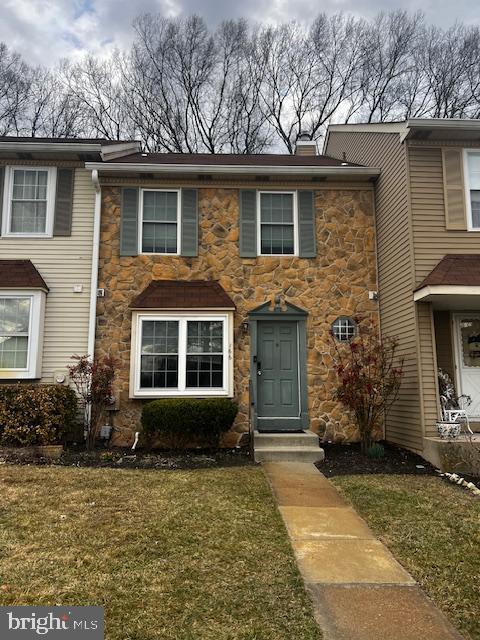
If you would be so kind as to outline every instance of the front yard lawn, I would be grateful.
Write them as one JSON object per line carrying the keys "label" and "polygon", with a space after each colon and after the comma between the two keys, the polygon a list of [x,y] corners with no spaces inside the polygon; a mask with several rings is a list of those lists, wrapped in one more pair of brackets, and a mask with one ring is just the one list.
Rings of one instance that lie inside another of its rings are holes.
{"label": "front yard lawn", "polygon": [[195,640],[200,639],[241,640],[319,640],[321,636],[314,620],[310,602],[304,591],[283,524],[261,470],[253,467],[176,471],[152,471],[57,467],[11,466],[0,467],[0,601],[1,605],[32,604],[101,605],[105,607],[107,640]]}
{"label": "front yard lawn", "polygon": [[446,483],[438,478],[401,475],[359,475],[334,477],[332,481],[351,501],[373,530],[421,585],[437,605],[466,636],[476,640],[480,640],[480,501],[464,490]]}

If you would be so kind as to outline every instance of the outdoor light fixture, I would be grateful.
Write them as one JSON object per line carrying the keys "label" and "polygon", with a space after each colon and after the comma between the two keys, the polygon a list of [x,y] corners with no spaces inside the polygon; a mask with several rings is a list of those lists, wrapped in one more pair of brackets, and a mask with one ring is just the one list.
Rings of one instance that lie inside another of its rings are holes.
{"label": "outdoor light fixture", "polygon": [[242,326],[241,324],[243,334],[247,334],[249,330],[249,324],[247,320],[246,320],[242,322]]}

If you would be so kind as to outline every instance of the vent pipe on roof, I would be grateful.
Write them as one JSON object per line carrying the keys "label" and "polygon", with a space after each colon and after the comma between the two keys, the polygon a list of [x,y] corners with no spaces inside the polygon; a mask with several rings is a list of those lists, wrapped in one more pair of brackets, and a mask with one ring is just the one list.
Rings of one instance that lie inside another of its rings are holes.
{"label": "vent pipe on roof", "polygon": [[295,155],[312,156],[317,155],[317,150],[316,141],[312,140],[312,136],[308,132],[304,131],[300,131],[297,138],[295,149]]}

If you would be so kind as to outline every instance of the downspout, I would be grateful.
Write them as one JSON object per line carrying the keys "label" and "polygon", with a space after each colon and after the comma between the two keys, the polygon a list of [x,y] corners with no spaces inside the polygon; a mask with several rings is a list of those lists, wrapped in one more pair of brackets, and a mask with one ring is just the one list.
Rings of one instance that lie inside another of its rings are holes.
{"label": "downspout", "polygon": [[94,222],[93,231],[92,256],[90,295],[90,304],[87,353],[89,357],[93,360],[95,345],[96,321],[97,290],[98,282],[99,248],[100,242],[101,193],[101,188],[98,175],[98,170],[92,170],[92,180],[95,190]]}

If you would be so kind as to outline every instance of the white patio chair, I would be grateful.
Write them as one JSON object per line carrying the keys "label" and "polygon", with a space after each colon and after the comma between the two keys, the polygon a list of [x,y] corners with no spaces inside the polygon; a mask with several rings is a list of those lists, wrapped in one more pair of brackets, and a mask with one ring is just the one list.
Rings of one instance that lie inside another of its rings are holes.
{"label": "white patio chair", "polygon": [[445,396],[440,397],[442,408],[442,417],[445,422],[459,422],[463,423],[468,434],[473,435],[473,432],[470,427],[468,415],[466,409],[471,403],[471,397],[464,395],[460,395],[457,399],[458,408],[448,408],[448,402]]}

